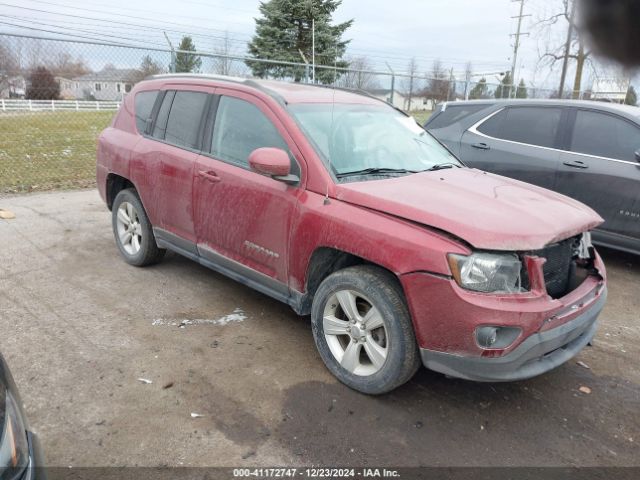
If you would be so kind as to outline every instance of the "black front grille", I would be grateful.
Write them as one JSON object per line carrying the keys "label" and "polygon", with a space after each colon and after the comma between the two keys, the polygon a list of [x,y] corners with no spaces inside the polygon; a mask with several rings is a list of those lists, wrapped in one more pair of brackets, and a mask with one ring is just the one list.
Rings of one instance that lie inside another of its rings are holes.
{"label": "black front grille", "polygon": [[[580,239],[579,237],[574,237],[546,247],[540,250],[527,252],[524,255],[546,258],[546,262],[543,266],[543,271],[547,292],[552,298],[559,298],[568,293],[571,282],[574,262],[573,258],[575,249]],[[523,286],[529,289],[529,281],[525,266],[523,264]]]}

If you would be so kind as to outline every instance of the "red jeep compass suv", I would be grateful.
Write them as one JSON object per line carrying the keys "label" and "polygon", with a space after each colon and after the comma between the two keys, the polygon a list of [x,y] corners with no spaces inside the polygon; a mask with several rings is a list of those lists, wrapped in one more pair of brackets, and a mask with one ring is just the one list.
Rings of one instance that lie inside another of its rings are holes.
{"label": "red jeep compass suv", "polygon": [[589,232],[603,220],[585,205],[545,189],[466,167],[409,117],[377,99],[347,91],[304,85],[200,75],[161,75],[139,83],[126,98],[112,125],[99,136],[97,181],[101,195],[111,210],[116,243],[125,261],[138,267],[159,261],[168,248],[290,305],[299,315],[310,315],[315,343],[326,366],[340,381],[361,392],[378,394],[392,390],[410,379],[420,364],[451,376],[480,381],[508,381],[528,378],[550,370],[571,358],[591,340],[607,295],[604,265],[591,244]]}

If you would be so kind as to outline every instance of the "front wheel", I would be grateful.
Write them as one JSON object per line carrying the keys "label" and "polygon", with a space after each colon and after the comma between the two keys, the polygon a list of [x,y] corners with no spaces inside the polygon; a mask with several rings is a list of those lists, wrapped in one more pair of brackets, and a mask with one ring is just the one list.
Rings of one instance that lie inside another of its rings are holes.
{"label": "front wheel", "polygon": [[360,265],[336,272],[325,279],[314,296],[311,319],[315,343],[326,366],[341,382],[358,391],[369,394],[381,394],[392,390],[408,381],[420,366],[420,358],[411,320],[401,287],[393,275],[378,267]]}

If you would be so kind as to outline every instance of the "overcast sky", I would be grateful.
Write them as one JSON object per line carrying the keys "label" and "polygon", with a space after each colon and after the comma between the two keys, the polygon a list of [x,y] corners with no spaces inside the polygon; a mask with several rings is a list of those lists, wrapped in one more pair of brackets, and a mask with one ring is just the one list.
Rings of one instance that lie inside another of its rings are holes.
{"label": "overcast sky", "polygon": [[[471,61],[475,72],[496,72],[510,69],[514,38],[509,35],[516,32],[517,20],[510,18],[518,14],[519,1],[503,0],[345,0],[334,16],[336,22],[352,19],[356,20],[345,36],[351,40],[349,55],[369,57],[377,69],[386,69],[385,62],[398,71],[406,70],[409,59],[416,56],[421,71],[428,72],[435,58],[441,59],[445,66],[463,72],[467,62]],[[162,32],[163,27],[176,44],[183,31],[192,33],[199,51],[218,47],[227,31],[236,53],[243,53],[247,41],[253,34],[259,4],[258,0],[81,0],[4,0],[0,7],[0,21],[24,25],[43,30],[57,31],[66,27],[78,35],[159,46],[166,45]],[[553,71],[538,66],[539,52],[547,42],[562,43],[563,33],[561,28],[544,34],[535,25],[536,21],[562,9],[562,0],[526,0],[524,14],[523,31],[531,34],[522,38],[516,78],[524,78],[529,85],[552,88],[556,86],[560,65]],[[31,30],[0,24],[0,32],[19,31],[36,35],[53,36],[51,32]],[[122,22],[157,27],[152,30],[123,25]],[[582,89],[590,87],[588,76]],[[489,82],[496,82],[495,76],[488,75]]]}

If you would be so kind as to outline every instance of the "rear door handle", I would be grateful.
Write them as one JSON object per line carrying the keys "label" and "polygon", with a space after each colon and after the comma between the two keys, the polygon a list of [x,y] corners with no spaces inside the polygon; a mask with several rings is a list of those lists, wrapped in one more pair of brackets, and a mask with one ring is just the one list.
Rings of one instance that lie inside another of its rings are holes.
{"label": "rear door handle", "polygon": [[216,183],[221,181],[221,178],[213,171],[200,171],[199,170],[198,175],[204,179],[211,182]]}
{"label": "rear door handle", "polygon": [[490,146],[489,146],[485,143],[476,143],[471,145],[474,148],[482,150],[490,150]]}
{"label": "rear door handle", "polygon": [[588,169],[589,167],[588,165],[581,161],[577,160],[575,161],[567,161],[562,163],[565,165],[574,168],[584,169]]}

